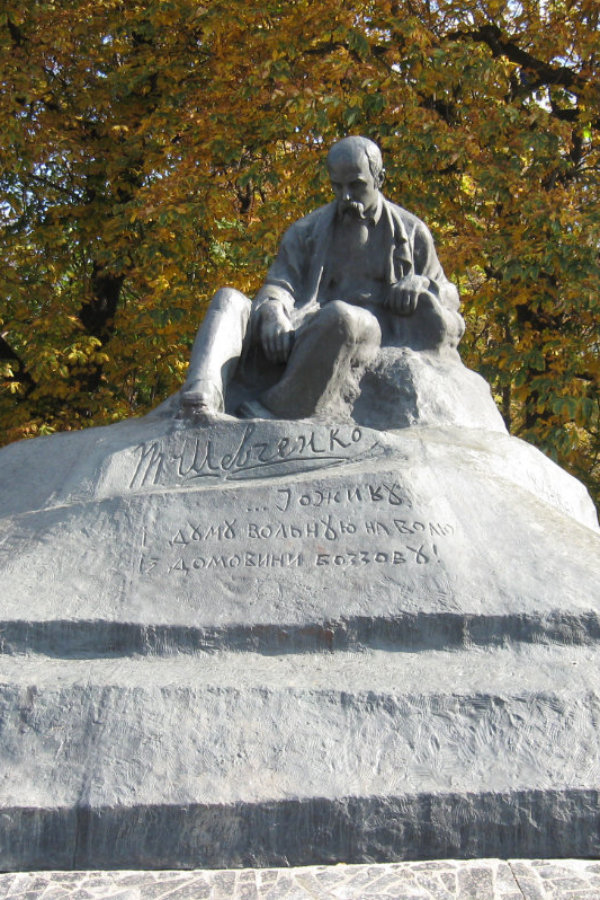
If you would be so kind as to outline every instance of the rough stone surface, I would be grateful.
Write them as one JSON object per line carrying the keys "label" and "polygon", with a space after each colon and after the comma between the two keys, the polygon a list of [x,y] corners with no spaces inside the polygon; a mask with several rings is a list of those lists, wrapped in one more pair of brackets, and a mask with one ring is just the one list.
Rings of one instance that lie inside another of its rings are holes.
{"label": "rough stone surface", "polygon": [[[5,870],[268,866],[454,857],[598,856],[600,760],[599,541],[595,512],[583,488],[532,448],[504,435],[421,428],[394,433],[305,422],[226,421],[204,429],[158,418],[11,446],[0,453],[0,581],[3,601],[0,616],[0,864]],[[490,872],[473,868],[461,890],[485,890]]]}
{"label": "rough stone surface", "polygon": [[344,900],[368,900],[372,898],[384,898],[424,900],[595,900],[600,894],[600,863],[581,860],[514,860],[482,859],[461,862],[452,860],[374,865],[344,865],[281,869],[166,871],[134,871],[38,872],[0,875],[0,897],[15,900],[137,900],[283,900],[315,900],[321,898]]}
{"label": "rough stone surface", "polygon": [[481,376],[463,365],[458,356],[394,347],[380,348],[375,362],[368,367],[360,383],[360,394],[352,409],[352,417],[357,423],[378,429],[405,428],[413,425],[467,429],[482,429],[504,433],[506,429],[501,416],[492,398],[489,386]]}

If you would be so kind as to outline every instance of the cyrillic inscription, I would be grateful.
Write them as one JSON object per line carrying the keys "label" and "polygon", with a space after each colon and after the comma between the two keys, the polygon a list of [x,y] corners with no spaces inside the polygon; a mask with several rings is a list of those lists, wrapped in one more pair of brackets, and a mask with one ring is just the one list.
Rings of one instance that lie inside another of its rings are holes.
{"label": "cyrillic inscription", "polygon": [[[143,578],[156,576],[191,577],[196,573],[227,573],[264,569],[350,569],[368,566],[375,569],[426,568],[439,565],[443,556],[452,546],[458,525],[441,517],[417,515],[408,492],[392,478],[354,483],[333,479],[327,485],[321,480],[310,489],[304,484],[272,487],[261,491],[262,504],[243,502],[235,490],[227,495],[221,517],[212,519],[201,494],[192,494],[188,520],[171,523],[160,521],[142,534],[138,572]],[[253,500],[254,490],[247,499]]]}

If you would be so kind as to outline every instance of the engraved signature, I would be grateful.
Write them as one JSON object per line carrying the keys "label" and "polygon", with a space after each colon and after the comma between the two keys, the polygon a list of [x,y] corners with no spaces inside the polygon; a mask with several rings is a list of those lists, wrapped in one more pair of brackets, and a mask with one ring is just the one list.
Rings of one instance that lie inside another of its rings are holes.
{"label": "engraved signature", "polygon": [[167,452],[158,439],[138,446],[135,451],[138,456],[135,472],[130,483],[130,489],[161,484],[166,480],[187,481],[208,477],[235,478],[258,469],[263,471],[276,469],[283,464],[304,461],[332,464],[360,458],[374,451],[381,446],[376,442],[357,456],[356,450],[363,440],[363,433],[359,426],[345,432],[339,427],[332,427],[318,431],[312,430],[291,437],[287,436],[278,437],[271,440],[257,440],[255,436],[256,426],[248,423],[237,443],[224,452],[212,438],[198,437],[185,439],[182,446],[175,452]]}

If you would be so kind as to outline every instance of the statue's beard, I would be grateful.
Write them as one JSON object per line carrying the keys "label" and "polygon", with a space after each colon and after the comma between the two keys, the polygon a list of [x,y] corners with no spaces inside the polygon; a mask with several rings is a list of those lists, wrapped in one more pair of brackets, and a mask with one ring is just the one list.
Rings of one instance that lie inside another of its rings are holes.
{"label": "statue's beard", "polygon": [[343,206],[341,212],[341,226],[349,252],[365,247],[369,239],[369,231],[366,212],[364,205],[359,202],[346,201]]}
{"label": "statue's beard", "polygon": [[366,213],[364,205],[361,202],[347,201],[342,206],[341,211],[343,220],[350,221],[364,221],[366,218]]}

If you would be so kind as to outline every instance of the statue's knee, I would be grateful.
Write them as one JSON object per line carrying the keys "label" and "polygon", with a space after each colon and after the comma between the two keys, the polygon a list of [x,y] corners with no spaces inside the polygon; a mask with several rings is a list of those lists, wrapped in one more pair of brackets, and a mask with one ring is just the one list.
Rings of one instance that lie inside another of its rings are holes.
{"label": "statue's knee", "polygon": [[376,316],[366,310],[359,310],[363,315],[361,320],[362,338],[362,342],[374,346],[380,346],[382,338],[381,326]]}
{"label": "statue's knee", "polygon": [[321,311],[319,317],[321,324],[327,327],[327,329],[339,335],[345,342],[355,344],[380,340],[381,334],[377,319],[368,311],[341,301],[334,301],[325,305]]}
{"label": "statue's knee", "polygon": [[352,318],[347,304],[339,301],[334,301],[324,306],[319,315],[319,326],[324,336],[330,341],[334,340],[341,345],[347,345],[355,342],[355,330]]}
{"label": "statue's knee", "polygon": [[211,308],[224,312],[229,312],[246,320],[249,318],[251,306],[251,300],[235,288],[225,287],[218,290],[211,302]]}

